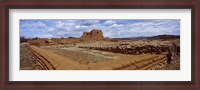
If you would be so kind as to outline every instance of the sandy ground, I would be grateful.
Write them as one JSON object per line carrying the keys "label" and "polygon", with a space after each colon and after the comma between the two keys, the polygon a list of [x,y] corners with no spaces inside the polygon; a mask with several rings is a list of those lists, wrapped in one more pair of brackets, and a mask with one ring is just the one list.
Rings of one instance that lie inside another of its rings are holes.
{"label": "sandy ground", "polygon": [[[110,70],[114,69],[119,70],[119,69],[128,70],[132,70],[139,69],[143,70],[144,69],[163,70],[179,70],[180,68],[180,62],[177,61],[170,65],[166,65],[166,55],[147,54],[135,55],[131,55],[115,53],[102,51],[73,47],[66,48],[42,49],[34,46],[30,46],[36,51],[51,64],[57,69],[62,70],[78,70],[82,69],[85,70],[89,69],[96,70]],[[38,68],[36,63],[33,62],[35,62],[34,57],[32,57],[27,48],[25,45],[21,45],[20,50],[20,69],[23,70],[36,70],[41,68]]]}
{"label": "sandy ground", "polygon": [[[161,60],[158,58],[163,57],[165,57],[165,55],[146,54],[136,55],[131,55],[115,53],[102,51],[89,49],[73,47],[68,47],[70,48],[50,49],[45,49],[48,50],[50,52],[52,52],[59,55],[70,59],[80,63],[83,64],[85,64],[89,66],[96,67],[94,68],[89,68],[92,69],[111,69],[109,68],[122,69],[127,70],[140,68],[149,63],[148,59],[151,60]],[[158,62],[162,62],[164,61],[160,61]],[[154,66],[156,66],[155,64]],[[152,65],[151,67],[153,67]]]}

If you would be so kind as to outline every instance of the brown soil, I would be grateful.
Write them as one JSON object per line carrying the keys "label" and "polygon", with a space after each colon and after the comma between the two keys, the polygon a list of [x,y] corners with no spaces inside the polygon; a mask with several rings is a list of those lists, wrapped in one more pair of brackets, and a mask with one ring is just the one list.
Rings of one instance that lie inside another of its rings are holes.
{"label": "brown soil", "polygon": [[[92,46],[93,47],[97,47],[104,48],[117,45],[123,45],[122,48],[129,48],[130,45],[135,45],[133,46],[148,44],[148,42],[136,41],[132,42],[111,42],[99,42],[97,43],[89,42],[85,44],[83,43],[73,46],[69,46],[64,48],[59,46],[61,48],[50,48],[52,47],[46,48],[42,48],[35,46],[27,44],[22,44],[20,50],[20,69],[23,70],[38,70],[36,69],[45,70],[180,70],[180,58],[177,58],[177,60],[174,60],[171,64],[167,64],[166,61],[167,61],[166,52],[160,53],[162,54],[149,54],[151,53],[144,54],[146,53],[135,55],[128,54],[109,52],[107,51],[95,50],[88,48],[79,48],[80,45],[88,47]],[[158,41],[151,41],[152,46],[154,43],[158,46],[158,44],[163,44],[161,43],[156,43]],[[167,44],[172,42],[165,41],[167,42],[162,43],[167,45]]]}
{"label": "brown soil", "polygon": [[25,44],[21,44],[23,45],[20,45],[20,70],[36,70],[41,69],[37,67],[37,63],[35,62],[36,60],[35,59],[30,53],[28,49]]}
{"label": "brown soil", "polygon": [[90,50],[78,48],[72,47],[68,48],[56,49],[45,49],[47,50],[57,54],[65,57],[78,62],[82,64],[94,63],[99,62],[105,61],[112,60],[115,58],[112,54],[105,52],[99,52],[96,50]]}

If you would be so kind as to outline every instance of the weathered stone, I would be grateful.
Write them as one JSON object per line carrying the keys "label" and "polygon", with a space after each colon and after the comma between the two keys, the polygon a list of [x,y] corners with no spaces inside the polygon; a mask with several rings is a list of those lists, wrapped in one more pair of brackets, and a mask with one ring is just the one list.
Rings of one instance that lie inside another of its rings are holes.
{"label": "weathered stone", "polygon": [[80,38],[84,40],[103,40],[104,39],[103,34],[104,33],[100,30],[94,29],[89,32],[84,32],[82,36]]}

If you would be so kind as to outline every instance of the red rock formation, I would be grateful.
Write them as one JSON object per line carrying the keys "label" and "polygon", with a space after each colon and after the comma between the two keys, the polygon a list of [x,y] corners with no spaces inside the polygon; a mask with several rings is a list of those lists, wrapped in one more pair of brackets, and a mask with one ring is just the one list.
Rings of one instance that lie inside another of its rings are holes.
{"label": "red rock formation", "polygon": [[92,29],[94,30],[92,30],[89,32],[84,32],[82,36],[80,38],[84,40],[100,40],[104,39],[103,34],[104,33],[100,30]]}
{"label": "red rock formation", "polygon": [[81,39],[84,39],[92,37],[90,36],[90,32],[84,32],[82,36],[81,35]]}

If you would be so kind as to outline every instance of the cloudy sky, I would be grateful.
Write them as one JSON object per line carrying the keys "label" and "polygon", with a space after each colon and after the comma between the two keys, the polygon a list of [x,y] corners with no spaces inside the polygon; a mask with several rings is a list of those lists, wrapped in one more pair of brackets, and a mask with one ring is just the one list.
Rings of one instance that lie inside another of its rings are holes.
{"label": "cloudy sky", "polygon": [[104,37],[115,38],[135,37],[148,36],[152,36],[164,34],[176,35],[180,35],[180,20],[174,20],[176,19],[171,20],[167,19],[168,20],[147,20],[143,19],[145,20],[20,20],[20,36],[24,36],[28,38],[37,37],[45,38],[58,37],[79,37],[81,36],[83,32],[92,30],[93,29],[98,29],[103,31]]}

